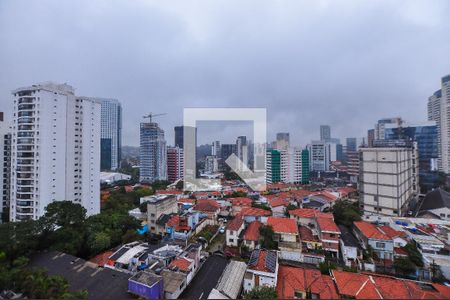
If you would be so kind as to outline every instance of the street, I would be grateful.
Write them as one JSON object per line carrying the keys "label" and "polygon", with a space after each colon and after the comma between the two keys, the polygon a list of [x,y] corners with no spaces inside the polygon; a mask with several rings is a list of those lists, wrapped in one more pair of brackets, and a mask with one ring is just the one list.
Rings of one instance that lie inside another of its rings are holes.
{"label": "street", "polygon": [[206,260],[201,268],[185,291],[181,294],[179,298],[184,299],[207,299],[208,296],[211,290],[216,286],[219,279],[228,262],[226,258],[216,255],[212,255]]}

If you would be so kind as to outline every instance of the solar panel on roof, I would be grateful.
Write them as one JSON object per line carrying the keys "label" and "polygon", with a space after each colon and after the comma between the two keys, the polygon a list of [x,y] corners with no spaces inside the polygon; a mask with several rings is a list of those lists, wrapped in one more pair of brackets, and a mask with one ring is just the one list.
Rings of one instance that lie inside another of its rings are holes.
{"label": "solar panel on roof", "polygon": [[271,272],[275,272],[276,270],[276,266],[277,258],[276,253],[272,252],[273,251],[268,251],[266,255],[265,264],[266,268],[268,268]]}
{"label": "solar panel on roof", "polygon": [[258,249],[256,250],[254,250],[251,255],[249,262],[249,266],[255,266],[257,264],[260,252],[260,250]]}

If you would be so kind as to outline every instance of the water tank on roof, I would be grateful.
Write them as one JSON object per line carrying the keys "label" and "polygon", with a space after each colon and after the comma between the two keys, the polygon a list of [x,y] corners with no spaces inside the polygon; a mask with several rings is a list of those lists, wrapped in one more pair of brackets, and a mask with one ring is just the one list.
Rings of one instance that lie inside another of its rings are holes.
{"label": "water tank on roof", "polygon": [[400,225],[402,224],[402,222],[397,220],[396,222],[395,220],[395,224]]}
{"label": "water tank on roof", "polygon": [[402,222],[403,227],[404,226],[408,226],[408,223],[406,222]]}

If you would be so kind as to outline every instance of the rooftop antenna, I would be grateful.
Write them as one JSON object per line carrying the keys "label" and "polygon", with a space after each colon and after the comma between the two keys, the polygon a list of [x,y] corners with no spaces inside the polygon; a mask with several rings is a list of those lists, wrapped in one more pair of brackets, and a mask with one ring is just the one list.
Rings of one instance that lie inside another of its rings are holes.
{"label": "rooftop antenna", "polygon": [[148,118],[149,119],[149,123],[152,123],[153,117],[162,116],[162,115],[166,115],[168,113],[164,113],[156,114],[149,112],[151,113],[146,114],[148,115],[143,116],[144,119]]}

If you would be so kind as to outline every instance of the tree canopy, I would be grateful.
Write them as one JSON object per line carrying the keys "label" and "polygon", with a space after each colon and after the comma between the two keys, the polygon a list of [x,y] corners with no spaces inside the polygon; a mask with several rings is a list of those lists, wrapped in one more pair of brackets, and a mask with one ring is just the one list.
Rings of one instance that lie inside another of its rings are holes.
{"label": "tree canopy", "polygon": [[332,208],[332,212],[334,217],[335,222],[338,224],[344,225],[348,227],[352,225],[354,221],[361,221],[361,212],[358,205],[358,202],[353,202],[346,200],[338,200]]}
{"label": "tree canopy", "polygon": [[257,287],[256,287],[246,294],[245,293],[244,299],[277,299],[278,297],[275,288],[266,286],[259,286]]}

